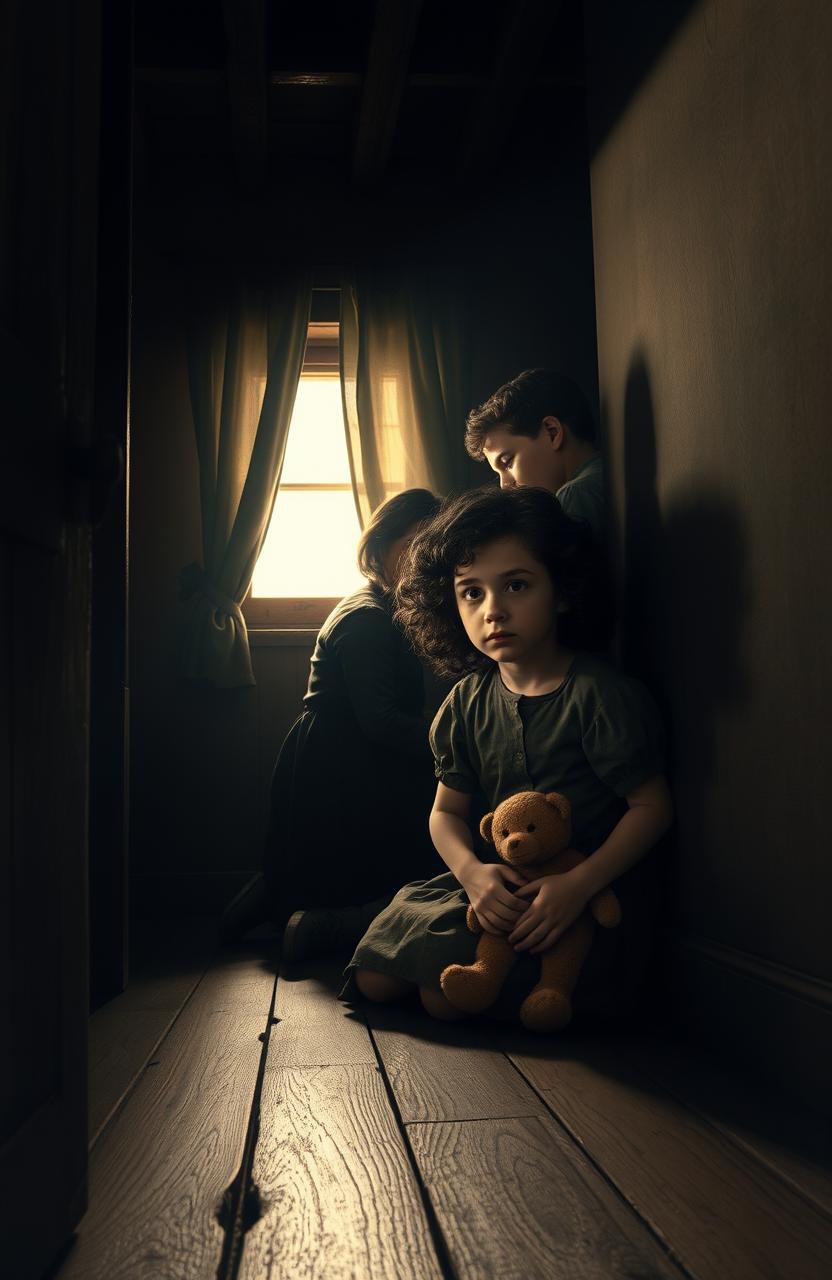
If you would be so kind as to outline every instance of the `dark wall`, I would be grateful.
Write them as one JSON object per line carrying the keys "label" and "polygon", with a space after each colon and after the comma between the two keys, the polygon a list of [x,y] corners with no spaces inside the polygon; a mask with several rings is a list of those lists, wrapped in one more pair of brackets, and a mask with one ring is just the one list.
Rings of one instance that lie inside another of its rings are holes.
{"label": "dark wall", "polygon": [[[621,5],[591,0],[586,4],[594,155],[591,170],[600,386],[614,488],[619,576],[628,601],[622,644],[626,659],[656,685],[671,725],[673,782],[678,810],[669,910],[672,1006],[697,1025],[827,1106],[832,1050],[832,936],[828,923],[832,865],[828,853],[828,727],[832,716],[829,497],[832,478],[828,409],[832,400],[832,239],[832,84],[828,72],[832,8],[809,0],[716,0],[676,7],[682,21],[668,33],[664,3],[637,3],[629,15],[629,45],[615,35]],[[655,27],[667,42],[656,52]]]}
{"label": "dark wall", "polygon": [[[183,685],[177,672],[179,569],[200,557],[198,472],[188,395],[181,269],[189,251],[224,258],[240,247],[267,260],[287,242],[314,262],[346,260],[357,254],[390,271],[419,253],[453,265],[461,337],[469,342],[471,399],[477,403],[522,368],[548,361],[571,371],[597,399],[594,309],[588,175],[581,138],[567,176],[556,191],[547,183],[497,196],[491,189],[454,206],[423,191],[408,204],[409,213],[376,205],[331,214],[324,230],[302,221],[281,225],[265,211],[219,203],[196,209],[162,204],[138,209],[134,323],[131,484],[132,865],[135,906],[143,910],[216,910],[242,874],[258,867],[265,822],[270,771],[278,745],[298,712],[306,681],[310,647],[268,647],[253,651],[257,688],[220,692]],[[485,466],[469,463],[471,483],[485,482],[491,474]],[[463,422],[458,423],[458,448],[462,451]]]}

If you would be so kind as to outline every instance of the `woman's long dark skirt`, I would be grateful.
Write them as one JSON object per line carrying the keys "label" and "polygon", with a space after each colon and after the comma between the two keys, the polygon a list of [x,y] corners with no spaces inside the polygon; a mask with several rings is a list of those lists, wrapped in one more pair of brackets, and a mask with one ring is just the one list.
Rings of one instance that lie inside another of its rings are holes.
{"label": "woman's long dark skirt", "polygon": [[356,905],[393,893],[406,882],[439,874],[444,868],[428,836],[428,818],[436,786],[429,753],[423,763],[367,741],[351,718],[305,710],[293,725],[279,752],[272,780],[270,814],[264,861],[264,874],[274,919],[283,919],[298,908]]}

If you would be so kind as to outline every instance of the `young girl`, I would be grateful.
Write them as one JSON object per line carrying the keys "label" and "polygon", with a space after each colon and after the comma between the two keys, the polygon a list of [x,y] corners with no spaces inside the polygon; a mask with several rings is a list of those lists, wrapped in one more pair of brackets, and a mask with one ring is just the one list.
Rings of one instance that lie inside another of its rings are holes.
{"label": "young girl", "polygon": [[[598,931],[574,995],[574,1007],[622,1014],[638,983],[648,935],[647,891],[639,863],[669,826],[673,809],[662,770],[661,728],[655,708],[643,688],[586,650],[602,647],[605,617],[601,566],[583,528],[564,515],[554,497],[541,489],[488,487],[451,499],[413,544],[399,589],[399,617],[417,648],[442,674],[464,675],[441,705],[430,734],[438,783],[429,832],[449,873],[405,885],[365,933],[348,968],[344,999],[360,993],[375,1002],[397,999],[418,987],[424,1009],[442,1019],[460,1017],[441,993],[439,976],[448,963],[472,963],[477,939],[466,929],[465,912],[470,901],[485,932],[507,934],[519,957],[493,1014],[512,1017],[537,980],[540,954],[557,942],[597,892],[613,882],[624,913],[619,929]],[[509,795],[525,790],[564,792],[572,804],[573,847],[590,856],[570,873],[530,880],[485,850],[476,855],[469,823],[473,798],[479,791],[490,811]]]}

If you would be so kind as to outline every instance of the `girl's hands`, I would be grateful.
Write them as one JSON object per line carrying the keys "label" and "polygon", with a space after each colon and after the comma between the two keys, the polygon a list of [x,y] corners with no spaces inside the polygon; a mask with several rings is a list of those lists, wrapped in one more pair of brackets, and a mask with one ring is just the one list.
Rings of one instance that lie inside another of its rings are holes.
{"label": "girl's hands", "polygon": [[481,926],[485,932],[492,934],[505,934],[516,925],[526,906],[525,902],[511,892],[510,886],[526,886],[527,880],[523,874],[506,865],[477,862],[476,866],[467,871],[461,882]]}
{"label": "girl's hands", "polygon": [[567,872],[530,881],[518,890],[517,897],[530,902],[525,912],[517,922],[508,939],[518,952],[527,950],[534,954],[539,954],[549,949],[582,912],[588,900],[585,886]]}

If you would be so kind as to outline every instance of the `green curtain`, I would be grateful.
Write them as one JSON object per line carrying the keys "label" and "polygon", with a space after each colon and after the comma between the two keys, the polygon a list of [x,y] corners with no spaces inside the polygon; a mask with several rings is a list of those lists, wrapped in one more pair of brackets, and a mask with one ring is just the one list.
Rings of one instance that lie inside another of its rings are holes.
{"label": "green curtain", "polygon": [[181,573],[182,594],[187,603],[182,644],[182,666],[186,678],[226,689],[255,684],[246,628],[240,605],[246,594],[269,523],[280,478],[290,422],[303,361],[311,302],[311,275],[303,274],[266,288],[244,280],[218,281],[210,291],[204,278],[191,289],[188,352],[190,393],[199,462],[203,563],[188,565]]}
{"label": "green curtain", "polygon": [[440,496],[466,485],[467,465],[463,442],[465,416],[469,406],[469,352],[466,296],[451,274],[440,269],[391,268],[383,273],[356,268],[341,281],[341,383],[353,488],[362,528],[375,506],[402,489],[424,486]]}

